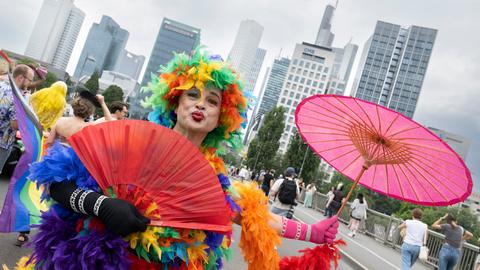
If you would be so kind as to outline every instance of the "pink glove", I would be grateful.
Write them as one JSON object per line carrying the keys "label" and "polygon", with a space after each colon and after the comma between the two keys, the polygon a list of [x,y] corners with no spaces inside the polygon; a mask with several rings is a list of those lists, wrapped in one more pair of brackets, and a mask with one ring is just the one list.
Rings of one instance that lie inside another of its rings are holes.
{"label": "pink glove", "polygon": [[318,244],[329,243],[333,242],[337,233],[339,225],[337,215],[332,217],[318,222],[312,225],[307,225],[307,224],[291,220],[284,218],[282,220],[282,231],[281,235],[286,238],[292,239],[296,239],[310,242]]}
{"label": "pink glove", "polygon": [[335,239],[336,235],[338,231],[339,224],[337,215],[332,217],[321,221],[320,221],[312,225],[311,226],[311,235],[310,240],[311,242],[319,244],[324,243],[332,243]]}

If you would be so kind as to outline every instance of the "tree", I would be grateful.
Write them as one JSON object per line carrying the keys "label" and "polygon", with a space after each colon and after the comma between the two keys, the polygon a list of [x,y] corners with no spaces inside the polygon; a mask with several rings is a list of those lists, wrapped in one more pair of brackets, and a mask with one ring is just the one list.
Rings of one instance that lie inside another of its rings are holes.
{"label": "tree", "polygon": [[320,160],[316,154],[312,151],[308,145],[304,143],[299,133],[296,130],[291,140],[288,147],[287,151],[284,157],[284,167],[294,167],[296,172],[302,177],[307,184],[315,181],[315,176],[319,166]]}
{"label": "tree", "polygon": [[35,68],[39,66],[39,64],[35,61],[29,58],[22,58],[18,60],[17,59],[16,64],[19,65],[21,64],[26,65],[31,67],[35,67]]}
{"label": "tree", "polygon": [[246,162],[247,166],[255,170],[266,169],[271,169],[274,165],[275,159],[279,146],[279,141],[285,126],[284,121],[284,117],[285,109],[282,107],[276,107],[266,114],[265,117],[264,123],[259,130],[256,138],[251,141],[248,149]]}
{"label": "tree", "polygon": [[89,79],[85,84],[85,86],[88,90],[94,94],[96,94],[98,93],[99,85],[99,80],[100,74],[98,70],[95,70],[93,74],[91,75]]}
{"label": "tree", "polygon": [[45,79],[45,81],[37,88],[40,89],[47,88],[51,86],[54,83],[58,81],[58,80],[57,76],[53,73],[51,72],[47,72]]}
{"label": "tree", "polygon": [[[103,92],[104,100],[108,107],[110,106],[112,102],[117,101],[123,101],[123,89],[116,85],[111,85]],[[103,112],[101,108],[96,108],[95,114],[99,117],[104,117]]]}
{"label": "tree", "polygon": [[110,106],[111,103],[115,101],[123,101],[123,96],[124,94],[122,88],[116,85],[110,85],[103,93],[104,98],[107,105]]}

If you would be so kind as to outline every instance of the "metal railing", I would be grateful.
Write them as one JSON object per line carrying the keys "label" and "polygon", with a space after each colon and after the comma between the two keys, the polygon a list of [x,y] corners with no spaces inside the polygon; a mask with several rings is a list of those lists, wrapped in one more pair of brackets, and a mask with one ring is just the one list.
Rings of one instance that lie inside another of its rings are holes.
{"label": "metal railing", "polygon": [[[400,251],[403,240],[397,227],[404,221],[402,220],[391,216],[369,209],[367,211],[367,219],[361,223],[361,230],[365,234],[376,239],[378,241]],[[445,236],[435,231],[429,230],[428,233],[427,246],[429,249],[429,257],[426,264],[436,268],[438,264],[438,259],[441,248],[444,242]],[[462,246],[460,261],[456,269],[463,270],[470,270],[474,269],[475,261],[480,252],[479,247],[465,242]],[[327,199],[327,195],[316,192],[313,197],[312,206],[316,211],[324,212]],[[345,207],[339,217],[340,220],[345,223],[349,223],[349,207]],[[301,192],[300,201],[303,202],[305,196],[305,192]]]}

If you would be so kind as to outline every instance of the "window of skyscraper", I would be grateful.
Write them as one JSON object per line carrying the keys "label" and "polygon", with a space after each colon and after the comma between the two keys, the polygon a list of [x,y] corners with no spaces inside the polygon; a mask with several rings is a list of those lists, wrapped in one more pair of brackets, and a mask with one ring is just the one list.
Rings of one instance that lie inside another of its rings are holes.
{"label": "window of skyscraper", "polygon": [[300,81],[300,83],[303,83],[301,84],[305,83],[305,78],[302,77]]}
{"label": "window of skyscraper", "polygon": [[301,75],[306,76],[308,74],[308,70],[304,69],[306,70],[303,70],[303,74]]}
{"label": "window of skyscraper", "polygon": [[322,70],[322,65],[319,65],[317,69],[317,71],[321,72]]}
{"label": "window of skyscraper", "polygon": [[293,65],[297,65],[298,61],[299,60],[295,59],[293,61]]}
{"label": "window of skyscraper", "polygon": [[304,61],[302,60],[300,60],[299,65],[301,67],[305,66],[304,65]]}
{"label": "window of skyscraper", "polygon": [[298,82],[299,80],[299,76],[295,76],[294,81],[294,82]]}
{"label": "window of skyscraper", "polygon": [[308,62],[305,63],[305,68],[309,68],[310,67],[310,63]]}
{"label": "window of skyscraper", "polygon": [[301,74],[302,69],[300,68],[298,68],[296,74]]}

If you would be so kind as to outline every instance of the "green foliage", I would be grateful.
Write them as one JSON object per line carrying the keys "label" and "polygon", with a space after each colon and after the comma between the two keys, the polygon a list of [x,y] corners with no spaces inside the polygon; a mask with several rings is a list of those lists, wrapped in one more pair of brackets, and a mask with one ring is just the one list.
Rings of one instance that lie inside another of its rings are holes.
{"label": "green foliage", "polygon": [[89,79],[85,84],[85,86],[88,90],[94,94],[96,94],[98,93],[99,85],[99,80],[100,74],[98,70],[95,70],[93,74],[91,75]]}
{"label": "green foliage", "polygon": [[239,167],[240,165],[240,156],[232,149],[228,147],[225,147],[225,152],[219,155],[223,160],[227,167],[227,169],[229,165],[234,165],[232,166]]}
{"label": "green foliage", "polygon": [[296,171],[299,175],[299,177],[303,178],[305,183],[308,184],[315,181],[315,177],[320,163],[320,160],[316,154],[312,151],[308,145],[304,143],[299,133],[296,130],[291,140],[288,147],[286,154],[285,154],[283,163],[284,167],[294,167]]}
{"label": "green foliage", "polygon": [[39,67],[39,64],[35,61],[29,58],[21,58],[23,59],[19,59],[16,61],[16,65],[24,64],[25,65],[35,67]]}
{"label": "green foliage", "polygon": [[[108,107],[110,106],[112,102],[117,101],[123,101],[123,89],[116,85],[111,85],[103,92],[104,100]],[[103,117],[103,112],[101,108],[96,108],[96,110],[95,114],[99,117]]]}
{"label": "green foliage", "polygon": [[110,85],[103,93],[104,98],[107,105],[108,106],[110,106],[111,103],[115,101],[123,101],[123,96],[124,94],[122,88],[116,85]]}
{"label": "green foliage", "polygon": [[51,72],[47,72],[45,79],[45,81],[37,88],[40,89],[47,88],[51,86],[54,83],[58,81],[58,80],[57,76],[53,73]]}
{"label": "green foliage", "polygon": [[285,109],[282,107],[276,107],[266,114],[263,125],[259,130],[256,138],[252,140],[249,146],[247,154],[246,165],[250,168],[257,170],[264,169],[269,169],[275,166],[276,159],[279,146],[279,141],[285,126],[284,121],[284,117]]}

